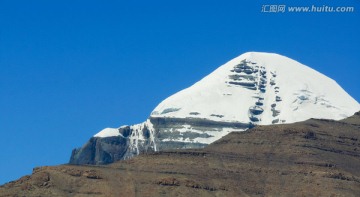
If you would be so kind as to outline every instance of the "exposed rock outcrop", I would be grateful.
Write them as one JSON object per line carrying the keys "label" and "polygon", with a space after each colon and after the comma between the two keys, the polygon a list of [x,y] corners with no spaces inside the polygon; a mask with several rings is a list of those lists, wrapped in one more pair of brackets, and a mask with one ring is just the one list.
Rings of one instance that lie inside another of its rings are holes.
{"label": "exposed rock outcrop", "polygon": [[106,164],[123,159],[126,154],[128,147],[128,142],[127,138],[122,137],[118,136],[110,137],[103,138],[93,137],[81,148],[73,150],[69,163],[72,164],[90,164],[95,165],[102,164]]}
{"label": "exposed rock outcrop", "polygon": [[[202,148],[209,144],[216,135],[216,137],[226,135],[222,132],[227,132],[235,130],[245,130],[254,126],[253,125],[236,122],[225,122],[194,118],[189,118],[185,119],[181,118],[169,118],[155,117],[144,123],[139,125],[120,127],[118,136],[102,137],[92,137],[83,147],[73,150],[69,163],[72,164],[108,164],[116,161],[130,158],[141,153],[175,149],[196,148]],[[197,139],[203,139],[203,143],[194,141]]]}

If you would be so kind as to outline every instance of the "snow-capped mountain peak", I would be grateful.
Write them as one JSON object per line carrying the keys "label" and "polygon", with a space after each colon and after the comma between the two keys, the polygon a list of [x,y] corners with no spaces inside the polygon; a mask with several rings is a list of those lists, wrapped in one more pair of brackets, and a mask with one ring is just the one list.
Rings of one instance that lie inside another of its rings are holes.
{"label": "snow-capped mountain peak", "polygon": [[[182,148],[196,148],[203,147],[234,131],[243,131],[255,125],[261,125],[290,123],[313,118],[319,118],[339,120],[350,116],[360,110],[360,104],[344,91],[335,81],[316,71],[296,61],[281,55],[270,53],[248,52],[229,61],[193,85],[169,97],[163,101],[152,111],[150,116],[144,123],[128,126],[123,126],[117,129],[106,128],[95,135],[84,147],[73,151],[70,163],[79,164],[89,164],[109,163],[116,160],[128,158],[143,152]],[[93,153],[96,146],[94,155],[89,156],[88,153]]]}

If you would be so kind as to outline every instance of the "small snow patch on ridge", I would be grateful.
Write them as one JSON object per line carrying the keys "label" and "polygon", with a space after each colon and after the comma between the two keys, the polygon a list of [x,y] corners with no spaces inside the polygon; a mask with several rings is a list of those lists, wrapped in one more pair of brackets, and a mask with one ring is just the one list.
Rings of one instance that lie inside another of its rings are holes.
{"label": "small snow patch on ridge", "polygon": [[101,131],[94,135],[94,137],[108,137],[119,136],[120,134],[118,129],[112,128],[106,128],[102,130]]}

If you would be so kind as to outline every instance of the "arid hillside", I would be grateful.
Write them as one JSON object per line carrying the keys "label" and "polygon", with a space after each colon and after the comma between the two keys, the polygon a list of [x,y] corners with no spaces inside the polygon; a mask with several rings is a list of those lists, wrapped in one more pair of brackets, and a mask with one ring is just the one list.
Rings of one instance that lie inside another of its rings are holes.
{"label": "arid hillside", "polygon": [[266,126],[258,126],[245,132],[230,134],[203,149],[177,150],[140,155],[132,159],[103,166],[86,166],[64,165],[35,168],[32,175],[23,177],[0,187],[0,196],[142,196],[269,196],[360,196],[360,112],[343,121],[321,120],[310,120],[293,124]]}

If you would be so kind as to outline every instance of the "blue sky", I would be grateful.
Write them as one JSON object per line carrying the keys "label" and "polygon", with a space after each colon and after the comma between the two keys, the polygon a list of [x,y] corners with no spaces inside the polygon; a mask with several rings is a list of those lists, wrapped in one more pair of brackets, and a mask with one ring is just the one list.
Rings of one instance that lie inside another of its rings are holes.
{"label": "blue sky", "polygon": [[[81,146],[94,134],[105,127],[116,127],[126,124],[132,124],[144,121],[152,110],[161,101],[170,95],[191,85],[227,61],[247,51],[273,52],[285,55],[309,66],[336,80],[344,89],[358,101],[360,101],[359,75],[360,71],[360,2],[356,0],[336,0],[291,1],[287,3],[278,0],[220,1],[207,0],[201,1],[176,0],[172,1],[49,1],[45,0],[29,1],[0,1],[0,157],[0,184],[16,179],[23,175],[31,173],[33,167],[38,166],[62,164],[68,162],[72,149]],[[355,13],[261,13],[262,6],[270,4],[292,6],[354,6]]]}

